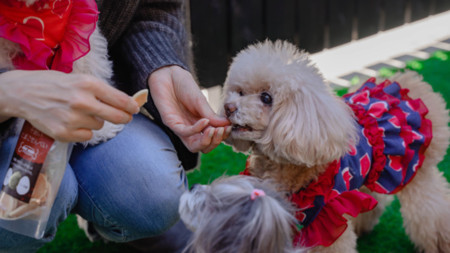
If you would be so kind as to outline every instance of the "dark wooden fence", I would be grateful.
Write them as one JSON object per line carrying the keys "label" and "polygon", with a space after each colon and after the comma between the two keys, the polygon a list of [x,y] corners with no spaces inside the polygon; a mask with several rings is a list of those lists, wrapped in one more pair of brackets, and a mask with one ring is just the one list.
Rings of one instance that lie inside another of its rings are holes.
{"label": "dark wooden fence", "polygon": [[205,87],[209,87],[223,83],[230,60],[237,52],[252,43],[266,39],[284,39],[292,42],[311,53],[317,52],[325,48],[330,48],[389,29],[433,15],[450,9],[450,0],[190,0],[191,26],[195,64],[200,84]]}

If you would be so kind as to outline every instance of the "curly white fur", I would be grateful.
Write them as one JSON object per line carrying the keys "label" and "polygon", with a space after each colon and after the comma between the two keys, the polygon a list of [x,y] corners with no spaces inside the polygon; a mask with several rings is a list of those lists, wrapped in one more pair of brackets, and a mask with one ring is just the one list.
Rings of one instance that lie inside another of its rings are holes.
{"label": "curly white fur", "polygon": [[[271,252],[283,253],[294,252],[304,252],[300,249],[294,249],[292,242],[292,230],[295,223],[294,210],[283,197],[269,182],[249,176],[233,176],[217,179],[210,185],[197,185],[189,192],[184,193],[181,198],[179,210],[181,218],[188,228],[194,232],[193,237],[184,252],[209,253],[233,253],[237,252],[248,253]],[[265,196],[259,196],[252,200],[250,195],[256,189],[265,191]]]}
{"label": "curly white fur", "polygon": [[[291,162],[308,165],[325,164],[340,157],[347,151],[349,142],[356,142],[355,124],[349,108],[338,98],[329,96],[330,92],[317,68],[311,63],[306,53],[300,51],[293,45],[286,42],[278,41],[274,43],[263,43],[251,46],[237,55],[229,69],[227,78],[225,82],[226,103],[233,103],[240,109],[229,118],[232,122],[240,125],[247,124],[259,131],[256,136],[254,131],[248,132],[233,132],[231,141],[238,139],[257,143],[259,149],[273,160],[279,162]],[[263,90],[273,95],[273,103],[271,107],[263,106],[258,97]],[[248,149],[249,145],[233,142],[233,146],[240,150]]]}
{"label": "curly white fur", "polygon": [[[293,44],[280,41],[274,42],[266,41],[249,47],[242,51],[233,59],[224,87],[224,108],[222,113],[227,115],[233,126],[233,130],[226,142],[233,146],[235,150],[252,154],[249,164],[250,173],[254,176],[272,179],[278,183],[283,190],[295,192],[306,186],[321,173],[325,170],[326,164],[341,157],[348,151],[349,143],[358,143],[353,113],[348,106],[327,87],[319,71],[310,61],[307,53],[298,50]],[[400,83],[402,87],[410,90],[409,96],[413,99],[420,97],[429,110],[427,117],[432,121],[434,136],[425,154],[426,158],[414,179],[398,194],[406,231],[419,250],[427,252],[450,252],[450,195],[449,184],[437,169],[436,165],[441,161],[449,145],[450,131],[448,126],[449,116],[444,99],[438,94],[433,92],[431,88],[416,72],[405,72],[395,76],[391,79]],[[383,204],[374,212],[349,222],[349,226],[361,233],[373,228],[382,212],[387,196],[370,193]],[[328,248],[317,247],[312,251],[327,252],[356,252],[356,233],[348,228],[344,235]],[[267,93],[272,100],[268,104]]]}

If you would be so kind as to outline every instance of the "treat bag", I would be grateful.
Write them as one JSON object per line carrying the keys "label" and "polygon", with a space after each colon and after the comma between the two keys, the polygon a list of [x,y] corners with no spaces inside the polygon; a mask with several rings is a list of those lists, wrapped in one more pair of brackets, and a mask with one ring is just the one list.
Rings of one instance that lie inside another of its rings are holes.
{"label": "treat bag", "polygon": [[0,193],[0,227],[21,234],[39,239],[43,237],[51,209],[58,191],[72,148],[72,144],[56,141],[41,132],[35,128],[28,121],[18,120],[22,126],[20,132],[16,132],[5,141],[13,141],[17,138],[17,144],[10,156],[10,161]]}

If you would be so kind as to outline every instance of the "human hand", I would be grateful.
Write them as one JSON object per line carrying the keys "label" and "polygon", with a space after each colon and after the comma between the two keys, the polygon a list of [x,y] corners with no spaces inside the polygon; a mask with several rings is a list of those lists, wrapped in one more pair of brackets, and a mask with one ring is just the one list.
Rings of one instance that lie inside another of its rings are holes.
{"label": "human hand", "polygon": [[217,116],[213,111],[190,73],[178,66],[168,66],[155,71],[149,76],[148,83],[152,97],[165,125],[166,125],[179,136],[188,149],[192,152],[202,151],[204,153],[208,153],[220,144],[222,140],[226,139],[232,130],[228,119]]}
{"label": "human hand", "polygon": [[30,122],[33,126],[54,139],[67,142],[79,142],[86,141],[92,138],[92,130],[97,130],[101,128],[106,120],[116,124],[123,124],[129,122],[132,118],[132,114],[137,113],[139,109],[137,103],[129,96],[104,82],[92,76],[81,74],[66,74],[61,72],[45,70],[41,71],[29,71],[13,70],[0,75],[0,116],[7,117],[18,117],[23,118]]}

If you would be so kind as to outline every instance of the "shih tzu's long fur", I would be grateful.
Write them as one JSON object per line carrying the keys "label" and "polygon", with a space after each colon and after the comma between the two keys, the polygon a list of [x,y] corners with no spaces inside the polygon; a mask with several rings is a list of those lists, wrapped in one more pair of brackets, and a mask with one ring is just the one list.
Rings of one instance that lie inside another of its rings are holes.
{"label": "shih tzu's long fur", "polygon": [[[234,59],[230,67],[224,87],[224,112],[233,125],[233,130],[227,142],[237,151],[250,152],[249,169],[252,176],[273,180],[281,186],[281,190],[293,193],[305,187],[321,173],[325,170],[327,164],[338,159],[349,151],[349,143],[357,143],[356,123],[352,110],[327,87],[318,69],[312,64],[307,55],[288,42],[273,42],[267,41],[249,47],[239,53]],[[449,184],[437,169],[437,165],[442,159],[449,144],[450,131],[448,126],[449,116],[443,98],[434,92],[415,72],[405,72],[394,76],[391,80],[400,83],[402,87],[410,90],[409,95],[412,99],[421,98],[429,111],[426,117],[432,122],[433,138],[425,154],[426,158],[412,181],[397,194],[402,206],[401,210],[406,232],[419,250],[427,252],[450,252],[450,195]],[[356,219],[348,221],[348,227],[344,234],[329,247],[316,247],[312,251],[329,252],[356,252],[356,233],[365,232],[373,228],[382,212],[384,204],[380,204],[375,210]],[[380,203],[384,203],[387,195],[371,193]]]}
{"label": "shih tzu's long fur", "polygon": [[184,252],[207,253],[249,253],[272,252],[276,253],[303,252],[299,249],[294,249],[291,235],[295,224],[294,209],[270,183],[254,177],[246,176],[233,176],[216,179],[211,185],[195,185],[190,191],[183,194],[180,201],[179,211],[181,218],[188,228],[194,232],[190,242]]}
{"label": "shih tzu's long fur", "polygon": [[[111,76],[112,78],[112,63],[108,60],[107,42],[99,30],[98,25],[97,27],[89,39],[91,48],[89,53],[74,62],[72,73],[75,73],[91,75],[107,83],[112,85]],[[0,68],[4,68],[12,70],[15,69],[12,60],[17,54],[21,53],[21,49],[19,45],[3,38],[0,38]],[[82,143],[85,145],[94,145],[112,138],[123,129],[123,125],[118,125],[105,121],[104,125],[102,129],[93,131],[93,136],[89,141]],[[24,2],[29,6],[34,4],[37,0],[16,0]]]}

